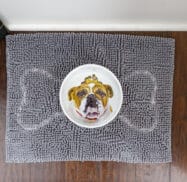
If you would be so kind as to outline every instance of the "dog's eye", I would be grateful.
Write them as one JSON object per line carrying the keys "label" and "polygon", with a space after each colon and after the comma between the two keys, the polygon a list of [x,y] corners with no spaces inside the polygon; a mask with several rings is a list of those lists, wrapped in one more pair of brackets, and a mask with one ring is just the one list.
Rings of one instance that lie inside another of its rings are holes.
{"label": "dog's eye", "polygon": [[96,94],[100,95],[102,97],[106,96],[106,92],[105,94],[102,90],[98,89],[96,92]]}
{"label": "dog's eye", "polygon": [[82,91],[78,91],[77,94],[78,97],[82,97],[86,95],[87,94],[87,90],[80,90]]}

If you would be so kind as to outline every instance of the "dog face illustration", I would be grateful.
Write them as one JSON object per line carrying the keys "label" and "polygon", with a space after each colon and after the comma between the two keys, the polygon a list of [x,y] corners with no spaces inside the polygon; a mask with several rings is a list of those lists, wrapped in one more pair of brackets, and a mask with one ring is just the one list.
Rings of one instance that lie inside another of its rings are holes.
{"label": "dog face illustration", "polygon": [[113,97],[113,91],[111,86],[103,83],[99,81],[96,75],[92,75],[85,78],[85,80],[78,86],[71,88],[68,93],[68,97],[70,101],[74,101],[74,103],[77,113],[81,116],[87,119],[91,120],[95,120],[97,119],[108,109],[112,110],[111,105],[110,107],[108,103],[109,99]]}

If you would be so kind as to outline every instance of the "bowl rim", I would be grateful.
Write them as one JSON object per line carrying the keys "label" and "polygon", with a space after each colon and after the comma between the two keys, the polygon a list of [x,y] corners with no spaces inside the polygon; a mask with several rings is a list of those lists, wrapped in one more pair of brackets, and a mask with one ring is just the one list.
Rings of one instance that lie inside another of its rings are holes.
{"label": "bowl rim", "polygon": [[[115,118],[118,114],[119,113],[122,106],[123,100],[123,92],[121,84],[114,73],[107,68],[101,65],[95,64],[85,64],[78,66],[70,71],[64,78],[61,83],[60,89],[59,91],[59,95],[60,105],[62,109],[62,110],[67,118],[72,122],[77,125],[81,127],[88,128],[96,128],[104,126],[111,122],[111,121],[115,119]],[[119,93],[121,96],[121,98],[118,105],[119,105],[117,109],[115,114],[109,119],[104,123],[95,125],[86,126],[83,124],[81,124],[72,119],[66,111],[66,110],[62,102],[62,90],[64,85],[69,78],[72,74],[73,73],[85,66],[90,66],[98,68],[103,69],[106,71],[110,74],[111,74],[117,84],[119,88]]]}

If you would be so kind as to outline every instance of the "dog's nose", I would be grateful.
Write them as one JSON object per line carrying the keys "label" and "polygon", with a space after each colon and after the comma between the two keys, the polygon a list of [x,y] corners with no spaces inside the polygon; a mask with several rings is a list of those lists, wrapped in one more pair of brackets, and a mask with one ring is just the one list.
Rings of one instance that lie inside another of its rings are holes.
{"label": "dog's nose", "polygon": [[88,94],[87,100],[87,104],[91,107],[96,107],[97,105],[97,101],[94,95],[95,94],[90,94],[89,96]]}
{"label": "dog's nose", "polygon": [[97,104],[97,100],[94,95],[95,94],[91,94],[87,96],[87,102],[86,103],[84,112],[87,112],[88,107],[95,108],[99,107],[98,106]]}

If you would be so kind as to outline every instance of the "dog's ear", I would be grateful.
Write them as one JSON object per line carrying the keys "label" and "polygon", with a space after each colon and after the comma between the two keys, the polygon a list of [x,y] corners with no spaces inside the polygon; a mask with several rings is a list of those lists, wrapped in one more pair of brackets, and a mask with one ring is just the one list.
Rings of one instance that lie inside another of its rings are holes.
{"label": "dog's ear", "polygon": [[110,98],[113,97],[113,90],[111,86],[109,85],[104,85],[106,89],[107,93],[107,94]]}
{"label": "dog's ear", "polygon": [[68,92],[68,97],[70,101],[73,99],[74,92],[76,87],[71,88]]}

